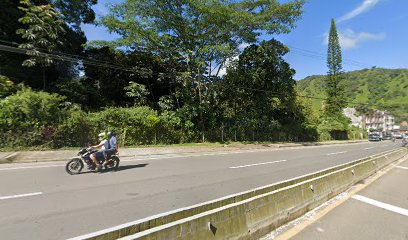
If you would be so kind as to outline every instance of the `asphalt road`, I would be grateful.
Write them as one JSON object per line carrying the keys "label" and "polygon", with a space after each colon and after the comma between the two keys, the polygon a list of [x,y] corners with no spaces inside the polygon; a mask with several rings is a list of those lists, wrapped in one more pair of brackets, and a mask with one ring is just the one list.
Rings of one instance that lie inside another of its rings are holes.
{"label": "asphalt road", "polygon": [[119,171],[99,174],[88,173],[72,176],[65,173],[64,164],[60,162],[29,164],[0,164],[0,239],[64,239],[81,235],[183,207],[189,206],[310,173],[399,147],[400,144],[388,141],[313,147],[278,149],[239,153],[194,155],[196,156],[165,157],[150,159],[136,159],[123,162]]}

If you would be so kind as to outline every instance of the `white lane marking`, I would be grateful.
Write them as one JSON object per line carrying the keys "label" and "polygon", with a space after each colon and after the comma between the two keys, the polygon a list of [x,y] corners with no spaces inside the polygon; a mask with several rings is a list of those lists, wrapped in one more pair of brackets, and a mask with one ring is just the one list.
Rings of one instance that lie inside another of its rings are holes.
{"label": "white lane marking", "polygon": [[342,151],[344,152],[337,152],[326,154],[329,155],[335,155],[340,154],[347,153],[347,151]]}
{"label": "white lane marking", "polygon": [[354,195],[352,198],[372,205],[377,207],[382,208],[386,210],[394,212],[408,217],[408,209],[401,208],[396,206],[385,203],[359,195]]}
{"label": "white lane marking", "polygon": [[66,166],[64,165],[49,165],[45,166],[34,166],[20,167],[4,168],[0,168],[0,171],[13,170],[26,169],[41,168],[59,167]]}
{"label": "white lane marking", "polygon": [[368,147],[370,148],[365,148],[365,150],[373,149],[375,147]]}
{"label": "white lane marking", "polygon": [[408,167],[396,166],[396,168],[398,168],[408,170]]}
{"label": "white lane marking", "polygon": [[243,168],[248,167],[263,165],[276,163],[288,161],[286,160],[280,160],[276,161],[268,162],[253,164],[240,166],[232,167],[228,167],[231,169]]}
{"label": "white lane marking", "polygon": [[32,196],[44,194],[41,192],[34,192],[36,193],[21,194],[17,195],[5,196],[1,197],[0,195],[0,200],[4,200],[16,198],[19,198]]}

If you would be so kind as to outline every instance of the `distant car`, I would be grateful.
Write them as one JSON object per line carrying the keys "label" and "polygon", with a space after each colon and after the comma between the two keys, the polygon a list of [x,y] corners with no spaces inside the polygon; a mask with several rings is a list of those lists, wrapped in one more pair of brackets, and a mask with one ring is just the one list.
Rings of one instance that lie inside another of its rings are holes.
{"label": "distant car", "polygon": [[393,137],[393,135],[391,134],[385,134],[382,139],[383,140],[391,140]]}
{"label": "distant car", "polygon": [[403,138],[402,134],[394,134],[394,137],[397,139],[402,139]]}
{"label": "distant car", "polygon": [[380,134],[376,133],[370,133],[368,137],[368,140],[371,141],[381,141],[381,137]]}

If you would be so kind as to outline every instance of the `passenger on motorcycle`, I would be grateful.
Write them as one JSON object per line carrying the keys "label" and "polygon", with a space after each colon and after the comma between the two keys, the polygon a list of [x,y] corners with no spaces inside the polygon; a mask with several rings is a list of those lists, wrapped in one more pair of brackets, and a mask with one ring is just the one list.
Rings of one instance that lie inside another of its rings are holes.
{"label": "passenger on motorcycle", "polygon": [[117,140],[115,136],[116,135],[113,131],[109,131],[107,134],[108,139],[109,141],[108,148],[105,149],[104,154],[105,160],[103,164],[103,165],[106,169],[106,165],[108,164],[108,158],[110,155],[117,154],[118,150],[118,144]]}
{"label": "passenger on motorcycle", "polygon": [[101,150],[97,151],[97,152],[90,155],[91,160],[95,163],[96,167],[96,170],[99,171],[102,169],[102,165],[100,164],[99,163],[97,159],[106,159],[106,155],[105,150],[109,148],[109,142],[108,142],[106,133],[100,133],[98,136],[100,143],[97,145],[91,147],[96,148],[101,148]]}

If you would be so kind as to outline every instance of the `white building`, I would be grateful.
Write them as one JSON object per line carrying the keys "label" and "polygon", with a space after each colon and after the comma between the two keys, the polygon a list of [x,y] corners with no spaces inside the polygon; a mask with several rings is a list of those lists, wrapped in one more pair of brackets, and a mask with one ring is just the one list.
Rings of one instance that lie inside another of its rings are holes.
{"label": "white building", "polygon": [[390,113],[386,111],[382,111],[375,109],[372,110],[367,113],[363,114],[358,113],[355,108],[346,108],[342,110],[344,114],[351,119],[352,125],[360,127],[360,128],[368,130],[373,129],[380,132],[391,132],[395,123],[395,118]]}

